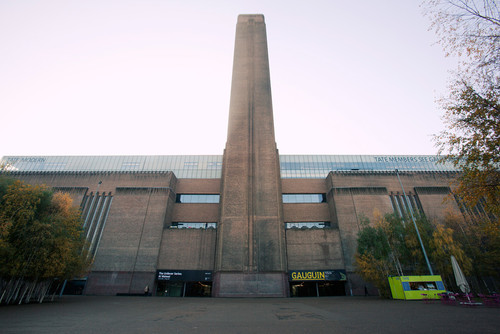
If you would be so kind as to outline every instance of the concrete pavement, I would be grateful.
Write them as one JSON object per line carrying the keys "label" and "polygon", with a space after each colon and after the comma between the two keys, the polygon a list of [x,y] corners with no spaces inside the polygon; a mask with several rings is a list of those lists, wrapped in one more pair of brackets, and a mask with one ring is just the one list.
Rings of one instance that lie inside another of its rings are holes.
{"label": "concrete pavement", "polygon": [[421,301],[407,301],[385,300],[373,297],[277,298],[244,299],[240,298],[182,298],[136,297],[65,296],[52,302],[39,304],[0,306],[0,333],[9,333],[189,333],[351,333],[500,333],[500,308],[471,307],[441,305],[438,301],[432,304],[426,304]]}

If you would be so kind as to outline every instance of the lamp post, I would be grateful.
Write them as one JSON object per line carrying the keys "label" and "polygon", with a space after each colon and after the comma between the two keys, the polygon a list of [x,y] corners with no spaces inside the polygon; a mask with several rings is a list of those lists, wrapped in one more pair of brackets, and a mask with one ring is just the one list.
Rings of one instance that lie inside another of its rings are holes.
{"label": "lamp post", "polygon": [[407,196],[400,178],[398,170],[399,169],[395,169],[396,174],[402,190],[405,200],[407,205],[414,225],[418,238],[420,244],[423,252],[424,257],[426,261],[430,274],[430,275],[434,275],[433,271],[431,266],[424,246],[418,229],[411,205],[411,204]]}

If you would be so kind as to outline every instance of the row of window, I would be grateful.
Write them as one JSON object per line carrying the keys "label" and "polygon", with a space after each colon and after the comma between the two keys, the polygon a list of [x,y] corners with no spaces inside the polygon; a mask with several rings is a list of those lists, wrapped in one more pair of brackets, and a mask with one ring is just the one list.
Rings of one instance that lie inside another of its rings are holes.
{"label": "row of window", "polygon": [[[169,228],[176,229],[217,229],[217,223],[213,222],[173,222]],[[316,228],[320,229],[325,228],[330,228],[330,222],[326,222],[289,222],[285,223],[285,229],[307,229]]]}
{"label": "row of window", "polygon": [[[410,211],[415,214],[423,214],[423,209],[421,204],[417,195],[410,193],[405,196],[401,194],[391,192],[390,197],[391,203],[394,211],[402,218],[410,216]],[[282,194],[283,203],[326,203],[326,194]],[[216,194],[178,194],[176,198],[176,203],[220,203],[220,195]],[[329,227],[329,222],[298,222],[296,223],[287,223],[286,228],[310,228],[314,227],[319,228]],[[181,228],[204,228],[202,227],[194,227],[195,225]],[[190,224],[206,224],[208,223],[188,223]],[[216,226],[208,226],[214,228]]]}
{"label": "row of window", "polygon": [[[8,166],[14,171],[136,171],[173,171],[178,178],[221,178],[223,155],[195,155],[193,156],[6,156],[1,159],[0,164]],[[439,163],[440,156],[387,156],[359,155],[280,155],[280,166],[282,178],[325,178],[330,171],[345,170],[392,171],[396,169],[401,170],[437,171],[456,171],[457,169],[451,162]]]}
{"label": "row of window", "polygon": [[423,209],[421,205],[420,201],[417,195],[410,192],[406,196],[398,193],[392,193],[391,191],[390,197],[393,210],[399,217],[403,218],[411,216],[411,214],[418,215],[423,214]]}
{"label": "row of window", "polygon": [[[177,194],[176,199],[176,203],[220,203],[220,194]],[[318,194],[283,194],[283,203],[326,203],[326,195],[320,193]]]}
{"label": "row of window", "polygon": [[330,226],[330,222],[286,222],[285,225],[286,229],[305,229],[318,228],[320,229],[325,228],[329,228]]}

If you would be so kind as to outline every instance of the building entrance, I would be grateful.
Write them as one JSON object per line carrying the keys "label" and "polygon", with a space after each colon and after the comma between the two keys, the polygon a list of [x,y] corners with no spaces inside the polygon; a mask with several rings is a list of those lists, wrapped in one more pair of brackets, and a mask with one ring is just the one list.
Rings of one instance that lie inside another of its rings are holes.
{"label": "building entrance", "polygon": [[332,296],[346,296],[345,284],[347,280],[345,270],[301,270],[297,271],[289,271],[290,295],[292,297],[309,297]]}
{"label": "building entrance", "polygon": [[177,297],[210,297],[212,290],[212,271],[187,270],[157,270],[156,289],[155,294],[156,296]]}
{"label": "building entrance", "polygon": [[173,297],[210,297],[212,288],[212,282],[178,282],[158,281],[157,283],[155,296]]}
{"label": "building entrance", "polygon": [[310,282],[304,281],[302,282],[290,282],[290,297],[310,297],[333,296],[346,296],[345,287],[345,282]]}

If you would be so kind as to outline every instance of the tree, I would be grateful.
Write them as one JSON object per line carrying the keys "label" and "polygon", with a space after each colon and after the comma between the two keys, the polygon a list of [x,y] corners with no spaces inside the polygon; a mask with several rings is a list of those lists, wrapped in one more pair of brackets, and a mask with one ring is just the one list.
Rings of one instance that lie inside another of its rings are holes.
{"label": "tree", "polygon": [[[357,272],[364,280],[373,284],[378,288],[381,296],[390,297],[390,290],[387,277],[391,275],[397,276],[412,275],[428,275],[429,271],[413,224],[406,222],[395,214],[387,214],[384,216],[375,214],[376,218],[372,226],[366,219],[363,223],[357,239],[358,245],[355,257]],[[461,244],[456,240],[454,231],[451,227],[447,227],[440,223],[431,224],[425,217],[417,217],[416,222],[425,248],[436,272],[441,275],[444,281],[450,286],[453,276],[450,260],[451,255],[455,256],[463,266],[463,272],[469,273],[471,266],[471,260],[463,249]]]}
{"label": "tree", "polygon": [[444,112],[444,121],[446,129],[435,137],[440,153],[446,154],[445,159],[460,167],[462,172],[457,181],[457,193],[467,206],[474,208],[480,201],[488,213],[498,218],[500,214],[500,176],[498,168],[500,163],[500,12],[495,0],[428,0],[423,2],[424,11],[431,19],[431,28],[436,32],[439,42],[443,47],[447,55],[457,56],[459,60],[459,67],[451,83],[449,97],[439,100]]}
{"label": "tree", "polygon": [[382,216],[379,212],[374,213],[375,221],[372,226],[367,218],[360,219],[362,228],[358,234],[357,245],[357,251],[355,255],[355,260],[358,274],[366,281],[371,283],[378,288],[379,292],[382,297],[390,297],[391,293],[387,277],[393,275],[402,275],[401,259],[408,253],[403,245],[404,243],[404,226],[401,220],[394,215],[388,215]]}
{"label": "tree", "polygon": [[490,75],[497,75],[500,63],[500,12],[495,0],[423,0],[422,7],[425,15],[431,19],[431,30],[435,31],[436,35],[447,56],[456,56],[460,58],[461,66],[461,71],[473,71],[481,68],[486,69]]}
{"label": "tree", "polygon": [[443,222],[445,227],[453,230],[453,236],[460,248],[471,261],[470,265],[467,265],[467,261],[461,260],[455,255],[460,262],[466,264],[466,269],[470,269],[471,274],[477,279],[478,284],[484,288],[492,290],[497,290],[493,285],[489,287],[485,285],[484,278],[488,277],[500,279],[500,268],[498,264],[500,260],[500,224],[498,221],[492,221],[486,217],[473,217],[472,220],[470,215],[466,214],[469,218],[465,220],[461,216],[448,212]]}
{"label": "tree", "polygon": [[19,181],[14,181],[7,189],[0,200],[1,205],[0,210],[0,278],[3,286],[0,296],[0,303],[5,295],[4,302],[30,302],[34,293],[41,301],[54,280],[62,281],[84,273],[88,267],[89,263],[85,249],[85,243],[79,211],[72,206],[72,200],[68,194],[54,192],[45,186],[32,186]]}
{"label": "tree", "polygon": [[464,80],[453,87],[450,98],[441,101],[445,111],[444,118],[447,128],[436,137],[440,146],[440,153],[446,152],[446,159],[452,162],[461,168],[461,174],[457,181],[456,193],[467,206],[473,208],[481,202],[487,212],[500,218],[500,173],[498,169],[500,164],[500,88],[489,82],[482,92]]}
{"label": "tree", "polygon": [[380,295],[388,298],[390,295],[390,289],[387,278],[390,275],[396,275],[397,270],[390,258],[391,250],[387,237],[379,223],[378,226],[370,226],[367,220],[362,224],[363,228],[358,232],[358,243],[357,252],[355,258],[357,269],[357,273],[366,281],[371,283],[378,288]]}
{"label": "tree", "polygon": [[446,227],[442,224],[438,224],[433,232],[430,242],[430,248],[432,251],[430,255],[430,260],[433,264],[434,270],[440,275],[447,284],[447,286],[453,286],[454,282],[453,278],[454,276],[451,263],[451,256],[453,255],[457,260],[460,263],[462,271],[466,274],[470,273],[472,266],[472,262],[460,244],[454,237],[454,233],[453,229]]}

